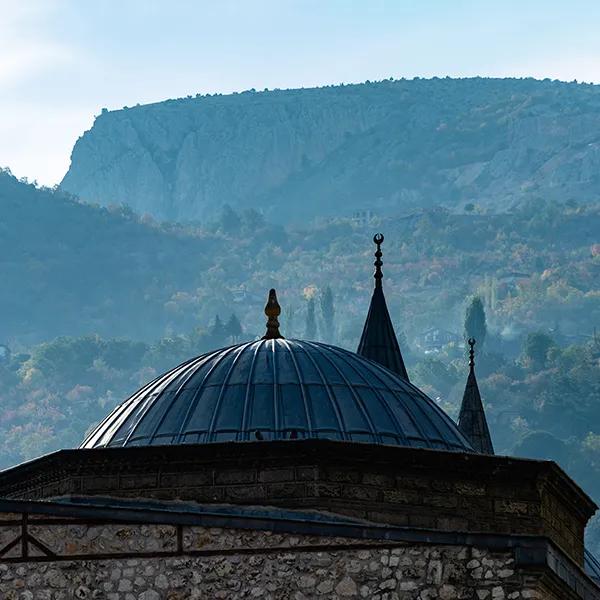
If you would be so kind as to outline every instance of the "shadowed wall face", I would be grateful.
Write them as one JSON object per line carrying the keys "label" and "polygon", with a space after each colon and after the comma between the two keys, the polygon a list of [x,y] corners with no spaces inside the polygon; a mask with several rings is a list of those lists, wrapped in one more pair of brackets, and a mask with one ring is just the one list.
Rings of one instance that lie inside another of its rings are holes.
{"label": "shadowed wall face", "polygon": [[545,535],[579,564],[583,565],[583,535],[585,525],[596,507],[553,463],[489,456],[319,440],[247,443],[241,453],[240,443],[64,451],[3,473],[0,477],[0,494],[9,498],[40,499],[69,495],[192,500],[202,503],[275,506],[313,509],[357,517],[380,523],[436,530]]}
{"label": "shadowed wall face", "polygon": [[[16,590],[26,589],[37,599],[65,591],[80,599],[91,598],[94,590],[102,590],[109,595],[133,594],[142,600],[251,597],[309,598],[316,596],[351,598],[375,597],[379,593],[396,593],[401,599],[434,598],[494,598],[564,600],[561,596],[546,588],[541,575],[517,563],[513,550],[494,551],[465,545],[398,544],[380,541],[313,535],[292,535],[268,531],[164,524],[84,523],[68,523],[66,518],[44,519],[43,515],[30,514],[28,518],[29,556],[23,560],[19,543],[3,556],[0,571],[0,596],[13,599]],[[0,513],[0,545],[9,543],[20,533],[21,525],[5,525],[21,515]]]}

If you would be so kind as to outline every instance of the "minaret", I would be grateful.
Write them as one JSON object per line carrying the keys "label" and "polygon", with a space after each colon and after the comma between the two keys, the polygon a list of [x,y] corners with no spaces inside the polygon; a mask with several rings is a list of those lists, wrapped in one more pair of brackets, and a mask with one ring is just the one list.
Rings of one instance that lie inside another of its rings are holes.
{"label": "minaret", "polygon": [[381,245],[384,240],[383,234],[379,233],[374,236],[373,240],[377,248],[375,255],[375,286],[372,297],[369,310],[357,351],[358,354],[377,362],[395,373],[407,381],[409,380],[392,322],[387,308],[382,285],[382,258]]}
{"label": "minaret", "polygon": [[470,347],[469,356],[469,373],[464,393],[459,416],[458,426],[461,431],[470,442],[474,449],[479,453],[493,455],[494,451],[476,378],[474,368],[474,351],[475,339],[471,338],[467,341]]}

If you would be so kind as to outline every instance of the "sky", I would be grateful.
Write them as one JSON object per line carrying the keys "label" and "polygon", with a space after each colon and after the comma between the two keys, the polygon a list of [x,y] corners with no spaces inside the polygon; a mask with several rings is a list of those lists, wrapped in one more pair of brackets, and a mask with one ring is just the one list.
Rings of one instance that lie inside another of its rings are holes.
{"label": "sky", "polygon": [[277,0],[0,0],[0,166],[10,168],[15,175],[46,185],[58,184],[69,167],[71,148],[103,108],[114,109],[200,93],[225,93],[250,89],[303,87],[403,77],[529,76],[600,83],[600,0],[591,0]]}

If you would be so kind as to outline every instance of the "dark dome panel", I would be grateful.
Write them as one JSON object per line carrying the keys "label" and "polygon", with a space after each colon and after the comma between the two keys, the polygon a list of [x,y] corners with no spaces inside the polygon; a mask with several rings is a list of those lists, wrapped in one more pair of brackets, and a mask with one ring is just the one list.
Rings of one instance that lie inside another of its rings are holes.
{"label": "dark dome panel", "polygon": [[319,343],[294,340],[272,339],[256,341],[227,348],[192,359],[154,380],[114,410],[82,444],[82,448],[219,442],[229,440],[238,441],[309,438],[323,438],[471,452],[472,448],[451,419],[431,400],[416,387],[376,363],[343,349]]}

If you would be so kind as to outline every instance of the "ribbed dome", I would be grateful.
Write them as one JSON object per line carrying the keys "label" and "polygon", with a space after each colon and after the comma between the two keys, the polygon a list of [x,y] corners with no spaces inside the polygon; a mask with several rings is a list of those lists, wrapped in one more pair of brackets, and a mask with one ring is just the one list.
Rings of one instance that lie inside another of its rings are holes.
{"label": "ribbed dome", "polygon": [[81,448],[199,443],[264,439],[323,438],[472,452],[472,447],[453,422],[438,406],[417,388],[376,363],[346,350],[321,343],[294,340],[270,339],[241,344],[203,355],[186,362],[151,382],[115,409],[82,444]]}

